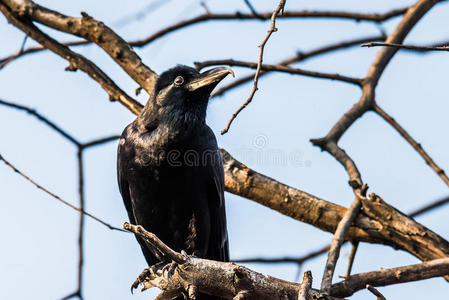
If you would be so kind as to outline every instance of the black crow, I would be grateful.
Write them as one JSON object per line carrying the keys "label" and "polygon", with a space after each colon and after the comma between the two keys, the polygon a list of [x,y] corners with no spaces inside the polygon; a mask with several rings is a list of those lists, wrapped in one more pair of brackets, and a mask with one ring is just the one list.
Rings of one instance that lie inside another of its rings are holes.
{"label": "black crow", "polygon": [[[117,167],[119,188],[131,223],[141,225],[147,230],[157,235],[163,242],[176,251],[185,250],[189,255],[220,261],[229,261],[229,256],[224,197],[224,176],[222,163],[214,134],[205,122],[206,110],[212,89],[226,76],[233,73],[230,68],[220,67],[201,73],[189,66],[178,66],[161,74],[156,83],[154,93],[138,117],[126,127],[119,142]],[[165,260],[159,253],[151,248],[142,239],[137,238],[149,267]],[[202,295],[201,299],[218,299]]]}

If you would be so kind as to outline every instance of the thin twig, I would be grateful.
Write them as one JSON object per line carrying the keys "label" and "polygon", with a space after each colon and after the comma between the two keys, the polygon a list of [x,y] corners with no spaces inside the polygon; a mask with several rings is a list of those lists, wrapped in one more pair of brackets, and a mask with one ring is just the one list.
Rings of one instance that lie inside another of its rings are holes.
{"label": "thin twig", "polygon": [[84,149],[100,145],[113,141],[120,138],[120,135],[112,135],[114,136],[103,137],[105,138],[96,139],[86,143],[85,143],[80,146]]}
{"label": "thin twig", "polygon": [[[80,212],[79,218],[78,247],[79,256],[78,265],[78,284],[77,291],[80,299],[82,299],[83,275],[84,253],[84,225],[85,221],[84,214]],[[85,204],[84,185],[83,155],[83,148],[79,147],[77,152],[78,172],[78,186],[79,206],[80,211],[84,211]]]}
{"label": "thin twig", "polygon": [[332,283],[333,274],[339,257],[341,247],[344,241],[345,235],[351,224],[358,214],[362,205],[361,200],[364,192],[360,195],[356,193],[355,199],[339,223],[333,237],[330,248],[322,280],[321,287],[322,291],[329,294]]}
{"label": "thin twig", "polygon": [[427,46],[422,46],[408,45],[392,43],[383,43],[374,42],[370,43],[362,44],[361,47],[369,47],[367,48],[378,46],[383,46],[396,48],[403,49],[419,51],[449,51],[449,46],[444,46],[436,47],[438,46],[433,47]]}
{"label": "thin twig", "polygon": [[438,208],[449,203],[449,197],[447,197],[429,204],[424,206],[425,207],[420,208],[413,212],[408,215],[411,217],[415,217],[419,216],[436,208]]}
{"label": "thin twig", "polygon": [[63,300],[68,300],[76,297],[77,298],[81,300],[82,300],[82,298],[80,294],[79,295],[79,291],[76,291],[67,295],[60,299]]}
{"label": "thin twig", "polygon": [[64,200],[58,196],[37,183],[29,177],[20,171],[0,154],[0,160],[13,170],[15,172],[21,176],[26,180],[32,184],[37,188],[43,191],[55,199],[59,201],[77,211],[82,213],[87,216],[100,223],[112,230],[116,230],[124,232],[126,232],[125,230],[115,227],[109,224],[97,217],[75,206]]}
{"label": "thin twig", "polygon": [[271,18],[270,27],[263,41],[259,46],[260,50],[259,51],[259,57],[255,74],[253,87],[249,97],[247,99],[242,105],[231,117],[226,126],[221,132],[222,135],[226,133],[229,129],[233,121],[237,116],[252,100],[255,94],[258,89],[258,83],[259,75],[261,71],[261,67],[263,60],[264,49],[266,44],[273,32],[277,32],[276,23],[276,18],[279,13],[284,10],[286,0],[280,0],[279,4],[273,12]]}
{"label": "thin twig", "polygon": [[376,296],[377,296],[377,300],[386,300],[386,298],[375,288],[369,284],[367,284],[366,287],[368,290]]}
{"label": "thin twig", "polygon": [[261,20],[265,20],[262,16],[261,17],[250,2],[249,0],[244,0],[244,2],[249,9],[252,13],[255,16],[259,19]]}
{"label": "thin twig", "polygon": [[349,261],[348,264],[347,271],[345,276],[348,277],[350,276],[354,261],[356,254],[358,249],[359,241],[353,241],[352,244],[352,246],[348,261]]}
{"label": "thin twig", "polygon": [[[298,68],[294,68],[283,65],[262,64],[250,62],[234,60],[232,59],[227,59],[223,60],[213,60],[201,62],[196,62],[194,63],[197,69],[201,69],[207,66],[223,65],[245,67],[254,69],[262,71],[270,71],[301,75],[316,78],[335,80],[352,84],[359,86],[363,85],[362,84],[362,79],[342,75],[335,73],[328,73],[306,70]],[[261,73],[259,71],[259,75],[257,79],[260,77]],[[242,107],[247,103],[245,102]]]}
{"label": "thin twig", "polygon": [[402,128],[399,123],[381,108],[377,105],[374,106],[374,111],[380,116],[388,123],[408,142],[418,153],[424,160],[436,173],[445,183],[445,184],[449,186],[449,177],[445,174],[444,170],[439,167],[427,153],[419,143],[410,136],[404,128]]}
{"label": "thin twig", "polygon": [[240,263],[295,263],[299,265],[303,264],[306,261],[317,257],[322,254],[327,252],[328,251],[330,246],[328,245],[324,247],[323,247],[305,255],[304,256],[295,258],[295,257],[272,258],[254,258],[240,259],[232,260],[233,262]]}
{"label": "thin twig", "polygon": [[66,139],[77,146],[81,145],[81,143],[75,138],[67,132],[44,116],[36,111],[36,110],[19,104],[7,101],[0,99],[0,105],[2,105],[27,112],[27,113],[36,117],[36,118],[44,123],[64,137]]}

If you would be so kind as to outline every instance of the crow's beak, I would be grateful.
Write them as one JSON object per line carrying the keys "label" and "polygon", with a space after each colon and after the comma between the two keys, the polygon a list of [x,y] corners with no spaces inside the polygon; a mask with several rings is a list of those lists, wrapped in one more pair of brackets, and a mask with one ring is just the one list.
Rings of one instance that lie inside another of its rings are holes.
{"label": "crow's beak", "polygon": [[200,88],[213,85],[211,86],[215,87],[216,83],[217,84],[229,74],[232,74],[233,78],[234,77],[234,73],[232,69],[228,67],[217,67],[202,73],[196,78],[191,81],[192,82],[187,83],[186,88],[190,91],[194,91]]}

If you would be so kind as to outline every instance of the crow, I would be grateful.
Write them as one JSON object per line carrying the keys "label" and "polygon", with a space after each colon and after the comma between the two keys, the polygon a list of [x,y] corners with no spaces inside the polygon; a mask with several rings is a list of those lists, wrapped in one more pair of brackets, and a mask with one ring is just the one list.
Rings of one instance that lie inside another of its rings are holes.
{"label": "crow", "polygon": [[[219,82],[229,74],[234,75],[231,69],[226,67],[219,67],[200,73],[193,68],[181,64],[161,74],[155,84],[154,94],[147,103],[138,117],[124,129],[118,147],[117,171],[119,188],[131,223],[142,226],[147,230],[157,235],[163,242],[176,251],[185,250],[187,254],[218,261],[229,261],[229,255],[224,196],[224,172],[215,136],[206,123],[206,111],[211,92]],[[137,238],[149,266],[168,261],[141,238]],[[203,295],[198,299],[220,299]]]}

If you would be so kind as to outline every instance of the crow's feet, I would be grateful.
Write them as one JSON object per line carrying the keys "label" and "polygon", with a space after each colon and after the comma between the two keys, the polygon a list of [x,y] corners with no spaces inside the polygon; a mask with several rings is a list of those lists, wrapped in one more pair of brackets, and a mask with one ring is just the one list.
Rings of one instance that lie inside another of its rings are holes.
{"label": "crow's feet", "polygon": [[163,263],[159,263],[146,268],[145,268],[133,283],[131,287],[131,293],[133,293],[133,290],[138,288],[139,284],[144,284],[142,291],[148,288],[144,283],[149,279],[150,279],[155,276],[157,276],[156,274],[161,268],[164,264]]}

